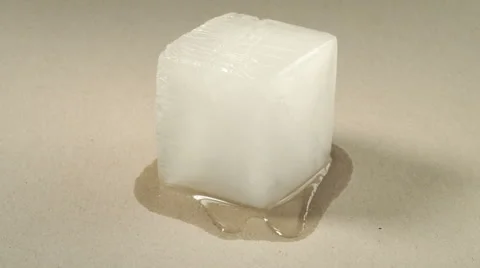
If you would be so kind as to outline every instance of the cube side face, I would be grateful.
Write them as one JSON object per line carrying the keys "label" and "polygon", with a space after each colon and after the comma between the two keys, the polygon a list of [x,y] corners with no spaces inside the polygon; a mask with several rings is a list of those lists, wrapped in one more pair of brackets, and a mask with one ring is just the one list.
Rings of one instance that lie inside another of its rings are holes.
{"label": "cube side face", "polygon": [[[167,183],[180,185],[195,189],[223,198],[238,202],[248,196],[251,189],[245,183],[249,162],[244,160],[255,153],[249,149],[248,139],[253,140],[254,126],[250,119],[251,115],[250,111],[245,111],[245,105],[253,105],[254,100],[247,94],[241,90],[240,81],[234,82],[229,78],[229,85],[211,81],[205,81],[205,73],[188,66],[163,62],[164,71],[160,72],[157,90],[157,129],[158,163],[159,173]],[[228,90],[230,94],[221,93],[216,90]]]}
{"label": "cube side face", "polygon": [[336,83],[337,44],[335,39],[309,54],[309,55],[288,67],[288,71],[282,73],[275,83],[274,88],[282,94],[269,99],[276,99],[276,106],[270,103],[271,107],[277,107],[277,110],[269,109],[271,120],[275,122],[269,130],[265,130],[269,137],[264,141],[267,146],[265,150],[270,159],[274,159],[275,166],[271,166],[267,174],[270,178],[265,186],[269,198],[273,200],[280,200],[309,179],[329,162],[332,142],[334,121],[334,103]]}
{"label": "cube side face", "polygon": [[[315,31],[305,29],[300,35],[311,41],[300,45],[284,33],[293,30],[298,33],[298,27],[270,21],[263,22],[251,17],[242,15],[226,15],[209,22],[174,42],[159,58],[157,81],[157,132],[159,173],[166,183],[189,187],[223,199],[256,207],[266,207],[286,196],[326,164],[330,152],[333,129],[333,101],[335,86],[336,56],[336,39],[328,34],[315,35]],[[286,45],[273,52],[271,48],[279,42]],[[192,32],[198,42],[194,44],[182,44],[191,41]],[[223,31],[226,21],[231,24],[229,31]],[[218,43],[225,44],[214,52],[213,46]],[[196,47],[202,51],[198,56],[191,47]],[[235,36],[236,42],[227,42]],[[207,36],[202,30],[207,28]]]}

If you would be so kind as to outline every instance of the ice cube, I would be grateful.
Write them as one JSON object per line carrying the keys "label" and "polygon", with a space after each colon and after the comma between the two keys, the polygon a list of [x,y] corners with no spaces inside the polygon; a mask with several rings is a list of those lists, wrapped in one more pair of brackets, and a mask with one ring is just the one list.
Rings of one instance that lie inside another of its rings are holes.
{"label": "ice cube", "polygon": [[273,205],[303,184],[328,163],[332,140],[337,51],[336,38],[330,34],[271,20],[261,20],[251,16],[231,13],[213,19],[176,40],[161,53],[158,64],[156,110],[157,116],[158,167],[160,176],[169,184],[187,187],[219,198],[254,207],[265,208]]}

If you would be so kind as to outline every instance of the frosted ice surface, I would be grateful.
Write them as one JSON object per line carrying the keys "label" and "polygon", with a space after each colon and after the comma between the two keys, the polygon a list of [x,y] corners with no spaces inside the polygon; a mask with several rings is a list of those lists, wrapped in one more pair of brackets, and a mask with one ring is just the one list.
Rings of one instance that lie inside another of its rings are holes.
{"label": "frosted ice surface", "polygon": [[330,34],[271,20],[261,20],[251,16],[231,13],[213,19],[176,40],[163,51],[159,58],[157,78],[157,134],[159,175],[169,184],[184,186],[231,201],[261,208],[269,207],[303,184],[328,162],[332,140],[337,51],[336,38]]}

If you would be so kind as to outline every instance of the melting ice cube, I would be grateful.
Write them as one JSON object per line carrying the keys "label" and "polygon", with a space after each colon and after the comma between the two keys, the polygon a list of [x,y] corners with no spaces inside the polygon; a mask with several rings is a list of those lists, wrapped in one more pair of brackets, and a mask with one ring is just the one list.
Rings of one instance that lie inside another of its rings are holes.
{"label": "melting ice cube", "polygon": [[332,140],[337,51],[336,38],[330,34],[271,20],[261,20],[251,16],[231,13],[213,19],[174,41],[159,56],[157,79],[157,130],[159,175],[169,184],[187,187],[225,200],[259,208],[271,207],[305,183],[328,163]]}

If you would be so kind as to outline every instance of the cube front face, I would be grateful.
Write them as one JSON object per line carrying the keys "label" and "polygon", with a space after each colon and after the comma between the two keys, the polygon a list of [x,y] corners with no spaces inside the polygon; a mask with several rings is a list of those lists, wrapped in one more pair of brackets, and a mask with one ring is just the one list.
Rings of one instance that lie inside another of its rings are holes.
{"label": "cube front face", "polygon": [[335,36],[270,20],[264,21],[245,15],[229,14],[210,21],[175,41],[160,55],[157,78],[157,132],[159,173],[166,183],[188,187],[230,201],[261,208],[271,206],[300,186],[328,162],[332,140],[337,48]]}

